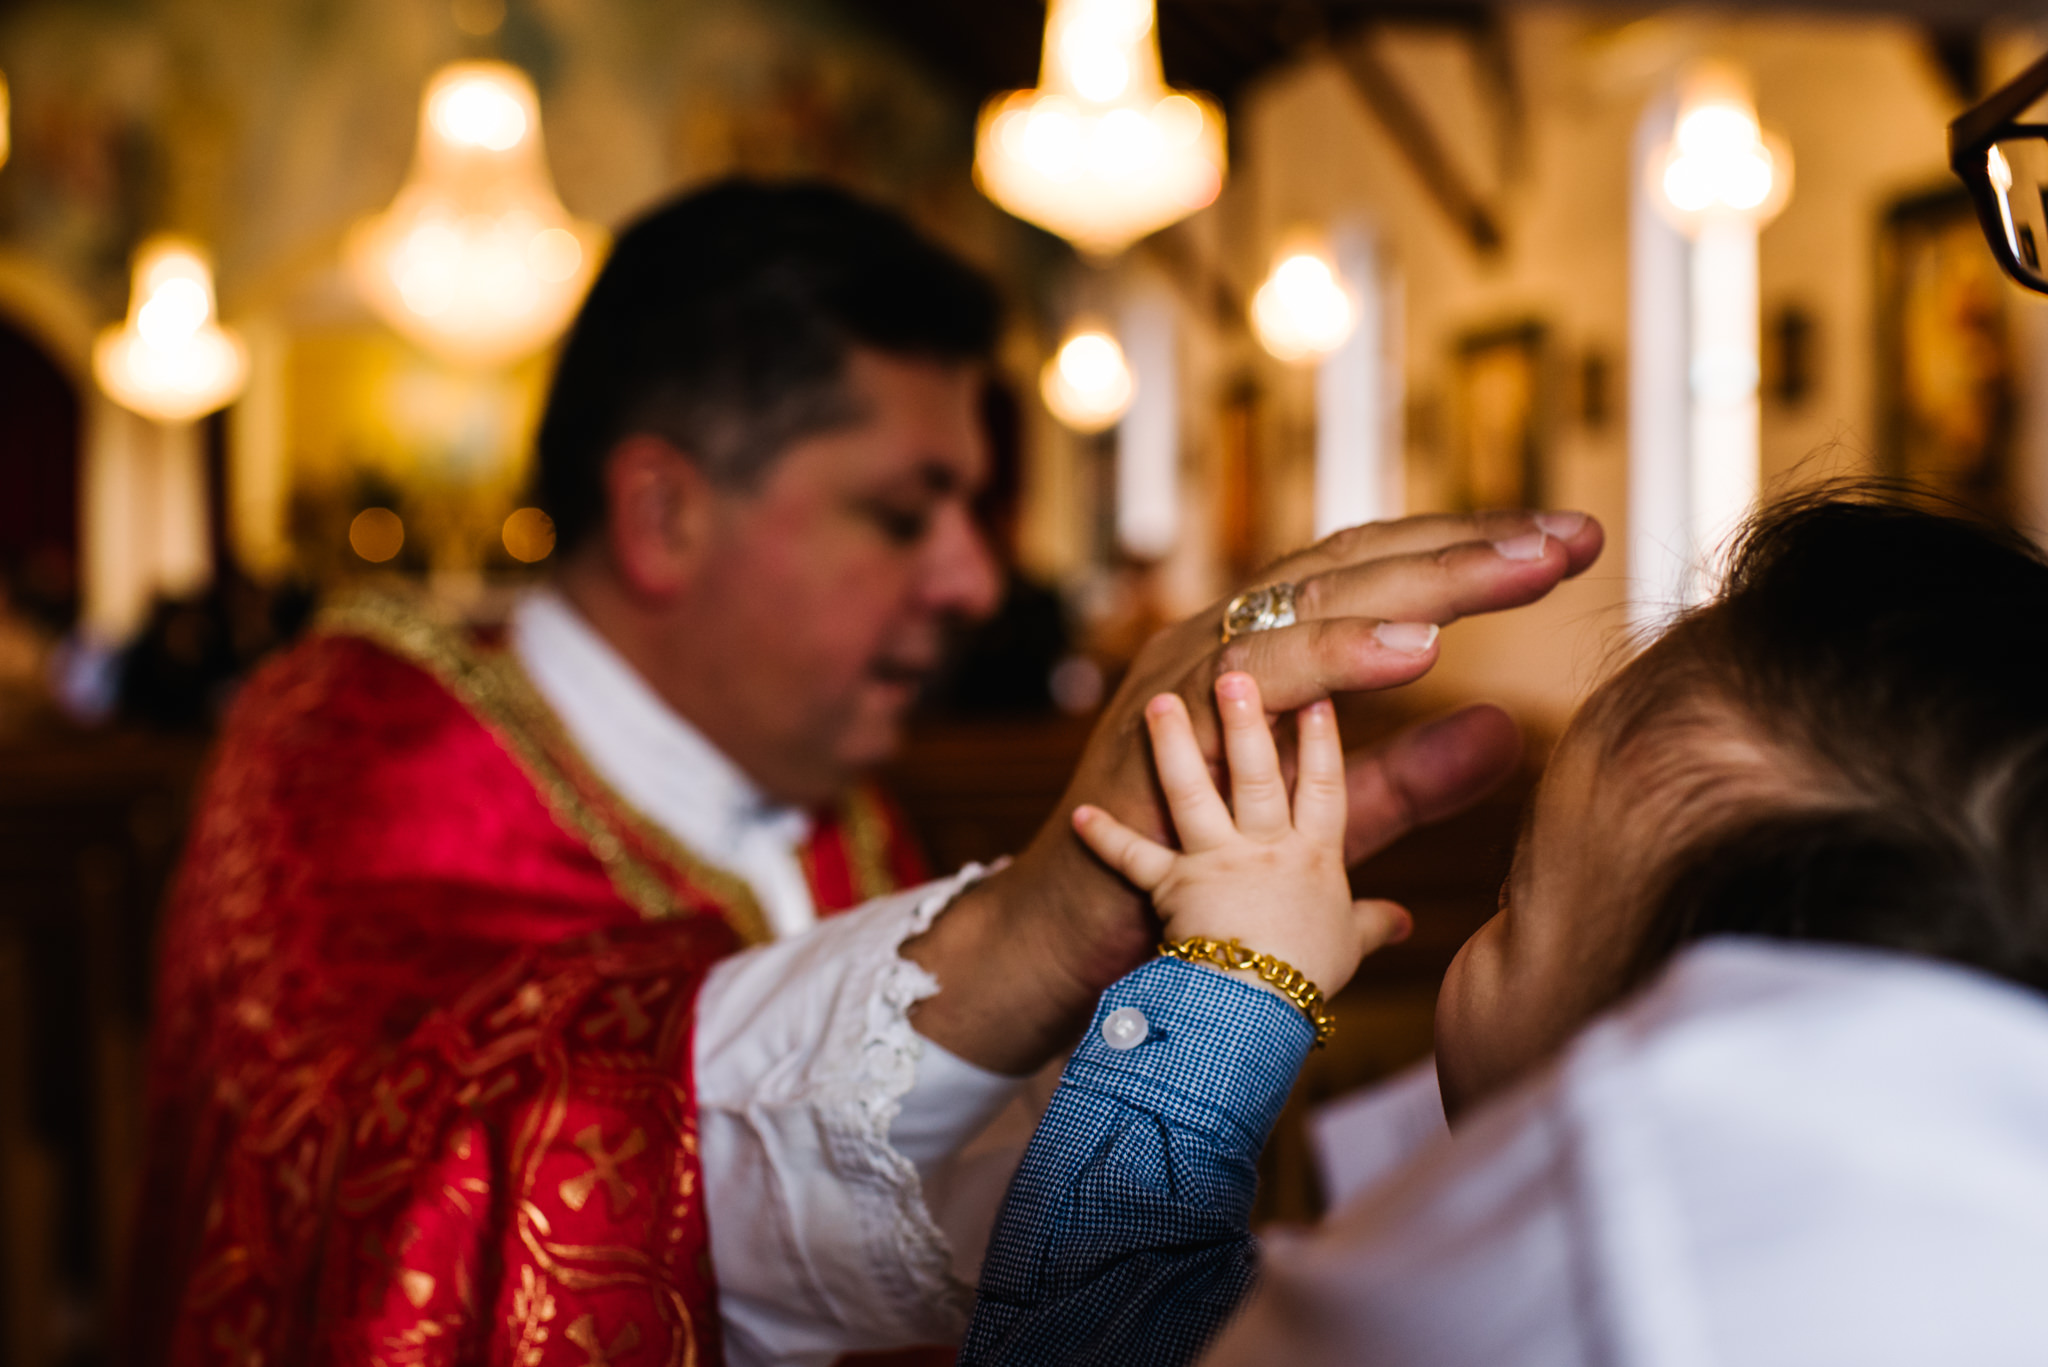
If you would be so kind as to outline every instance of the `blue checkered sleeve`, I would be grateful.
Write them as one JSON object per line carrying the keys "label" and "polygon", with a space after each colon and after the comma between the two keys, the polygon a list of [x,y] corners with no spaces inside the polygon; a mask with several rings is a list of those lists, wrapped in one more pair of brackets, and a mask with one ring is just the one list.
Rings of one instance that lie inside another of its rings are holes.
{"label": "blue checkered sleeve", "polygon": [[1110,1367],[1168,1367],[1193,1361],[1239,1306],[1257,1274],[1257,1247],[1247,1224],[1256,1187],[1256,1161],[1314,1038],[1312,1029],[1297,1008],[1267,991],[1208,969],[1162,957],[1135,971],[1105,993],[1010,1186],[985,1260],[975,1314],[960,1360],[962,1367]]}

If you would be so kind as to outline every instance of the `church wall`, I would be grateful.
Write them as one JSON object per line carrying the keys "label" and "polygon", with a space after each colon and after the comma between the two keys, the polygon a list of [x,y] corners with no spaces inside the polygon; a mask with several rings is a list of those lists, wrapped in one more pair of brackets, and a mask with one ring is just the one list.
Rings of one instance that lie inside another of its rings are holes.
{"label": "church wall", "polygon": [[[1678,12],[1626,25],[1601,12],[1559,8],[1518,12],[1507,25],[1522,95],[1523,155],[1504,175],[1487,103],[1466,51],[1446,32],[1395,28],[1376,45],[1381,60],[1415,96],[1461,171],[1498,209],[1506,244],[1491,260],[1464,243],[1332,56],[1305,60],[1262,81],[1239,118],[1235,180],[1219,208],[1238,285],[1249,294],[1275,245],[1290,229],[1355,216],[1377,227],[1404,284],[1408,404],[1406,478],[1411,510],[1452,507],[1451,469],[1458,435],[1456,349],[1461,336],[1528,319],[1542,322],[1549,340],[1553,410],[1544,501],[1594,512],[1609,530],[1608,551],[1588,574],[1533,611],[1454,626],[1430,689],[1443,695],[1485,693],[1554,726],[1615,651],[1625,624],[1629,204],[1632,136],[1644,105],[1697,57],[1731,58],[1752,76],[1761,119],[1791,141],[1798,173],[1790,205],[1761,235],[1761,310],[1766,319],[1795,304],[1814,320],[1814,387],[1796,407],[1765,398],[1761,463],[1766,489],[1875,468],[1881,447],[1875,251],[1884,209],[1899,197],[1948,185],[1943,130],[1961,106],[1913,26],[1885,20],[1764,16],[1730,19]],[[1307,387],[1267,364],[1277,431],[1299,467],[1313,420]],[[2007,289],[2021,376],[2039,368],[2038,305]],[[1587,357],[1606,362],[1608,414],[1597,424],[1576,411]],[[2037,491],[2044,463],[2022,383],[2020,481]],[[2040,47],[2025,34],[2008,35],[1993,59],[2011,69]],[[1274,541],[1306,535],[1308,509],[1297,497]]]}

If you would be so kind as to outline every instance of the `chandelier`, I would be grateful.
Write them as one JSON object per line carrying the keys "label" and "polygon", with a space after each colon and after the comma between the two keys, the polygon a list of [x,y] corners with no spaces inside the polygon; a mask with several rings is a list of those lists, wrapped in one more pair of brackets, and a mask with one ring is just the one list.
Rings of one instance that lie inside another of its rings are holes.
{"label": "chandelier", "polygon": [[1304,250],[1282,255],[1253,297],[1251,319],[1256,336],[1265,350],[1282,361],[1293,363],[1316,362],[1342,345],[1356,328],[1358,311],[1350,294],[1329,259],[1320,251]]}
{"label": "chandelier", "polygon": [[979,121],[974,171],[979,188],[1004,209],[1064,237],[1089,254],[1105,257],[1211,203],[1219,193],[1226,168],[1222,117],[1216,106],[1200,96],[1167,89],[1161,76],[1153,0],[1052,0],[1048,13],[1038,88],[1000,95],[985,105]]}
{"label": "chandelier", "polygon": [[1068,428],[1084,434],[1100,433],[1115,425],[1129,408],[1135,392],[1135,382],[1120,344],[1106,329],[1085,323],[1069,335],[1041,372],[1041,396],[1054,416]]}
{"label": "chandelier", "polygon": [[1758,228],[1777,216],[1789,199],[1792,187],[1792,153],[1783,139],[1763,129],[1740,75],[1728,68],[1710,65],[1693,77],[1680,108],[1670,140],[1658,148],[1648,168],[1655,200],[1669,219],[1687,235],[1697,237],[1706,222],[1736,220]]}
{"label": "chandelier", "polygon": [[537,98],[532,84],[520,70],[499,61],[453,63],[431,77],[423,98],[416,158],[408,180],[387,211],[358,223],[349,236],[347,258],[366,300],[385,321],[419,346],[456,364],[501,365],[533,353],[554,340],[568,325],[593,276],[605,240],[601,229],[571,217],[558,198],[544,161]]}
{"label": "chandelier", "polygon": [[124,407],[161,422],[182,422],[199,418],[231,402],[242,391],[248,372],[247,353],[240,339],[218,324],[212,271],[204,252],[193,243],[168,235],[146,240],[134,259],[129,314],[124,324],[102,331],[93,350],[94,373],[104,391]]}

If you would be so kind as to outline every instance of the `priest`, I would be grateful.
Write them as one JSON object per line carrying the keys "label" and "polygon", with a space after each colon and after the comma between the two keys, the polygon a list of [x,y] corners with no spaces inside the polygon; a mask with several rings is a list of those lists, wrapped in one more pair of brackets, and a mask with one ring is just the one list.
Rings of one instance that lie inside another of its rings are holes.
{"label": "priest", "polygon": [[[174,1363],[824,1364],[846,1350],[957,1340],[992,1211],[953,1170],[953,1156],[1085,1022],[1097,994],[1151,950],[1156,927],[1125,887],[1072,843],[1064,815],[1083,800],[1162,832],[1136,719],[1144,700],[1169,687],[1189,699],[1213,755],[1208,686],[1223,668],[1253,672],[1274,708],[1415,679],[1435,660],[1433,623],[1533,601],[1598,554],[1600,528],[1576,513],[1416,519],[1344,533],[1269,570],[1257,591],[1153,638],[1099,724],[1059,810],[1008,866],[927,880],[892,808],[858,776],[895,747],[902,717],[954,626],[991,610],[999,580],[971,516],[985,461],[976,408],[997,319],[988,285],[890,213],[824,187],[727,184],[670,203],[624,232],[566,342],[538,438],[540,493],[559,531],[557,577],[488,630],[392,594],[339,601],[306,640],[262,669],[240,697],[214,755],[160,944],[146,1179],[128,1337],[135,1361]],[[1514,762],[1517,739],[1502,713],[1474,707],[1352,760],[1352,856],[1480,795]]]}

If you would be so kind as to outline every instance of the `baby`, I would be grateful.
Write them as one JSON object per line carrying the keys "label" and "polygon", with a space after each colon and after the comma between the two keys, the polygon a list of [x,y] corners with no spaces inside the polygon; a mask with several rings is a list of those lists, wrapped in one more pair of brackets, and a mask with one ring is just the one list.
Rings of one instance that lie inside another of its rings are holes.
{"label": "baby", "polygon": [[1496,916],[1461,949],[1438,998],[1437,1065],[1446,1109],[1460,1128],[1309,1236],[1278,1241],[1265,1260],[1246,1229],[1257,1155],[1304,1056],[1326,1026],[1321,1003],[1407,921],[1391,903],[1353,901],[1341,858],[1345,790],[1334,718],[1327,702],[1302,711],[1292,794],[1253,681],[1236,674],[1217,683],[1230,797],[1219,795],[1179,702],[1162,696],[1146,714],[1178,852],[1085,807],[1074,824],[1088,847],[1154,899],[1169,951],[1107,992],[1014,1181],[990,1249],[964,1363],[1180,1363],[1194,1361],[1261,1283],[1209,1362],[1866,1363],[2033,1361],[2048,1335],[2048,916],[2048,564],[2021,539],[1868,492],[1784,504],[1754,522],[1737,548],[1725,589],[1630,662],[1580,708],[1550,761]]}

